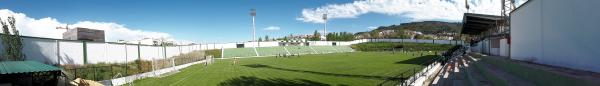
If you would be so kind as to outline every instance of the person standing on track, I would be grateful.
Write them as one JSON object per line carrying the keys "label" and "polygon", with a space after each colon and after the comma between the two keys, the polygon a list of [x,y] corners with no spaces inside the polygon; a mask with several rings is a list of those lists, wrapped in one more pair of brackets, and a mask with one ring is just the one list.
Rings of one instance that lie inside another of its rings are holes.
{"label": "person standing on track", "polygon": [[239,58],[234,58],[233,61],[233,65],[235,65],[239,62]]}

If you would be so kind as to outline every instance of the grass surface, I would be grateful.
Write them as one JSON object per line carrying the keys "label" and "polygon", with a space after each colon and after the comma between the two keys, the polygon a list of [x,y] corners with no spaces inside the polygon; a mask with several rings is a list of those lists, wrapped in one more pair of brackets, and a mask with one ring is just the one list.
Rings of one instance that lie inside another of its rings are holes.
{"label": "grass surface", "polygon": [[[148,78],[135,81],[134,84],[140,86],[178,86],[182,85],[189,86],[279,86],[296,86],[300,85],[305,86],[351,85],[354,86],[372,86],[380,83],[387,79],[398,79],[393,77],[403,72],[415,67],[421,67],[417,65],[431,59],[431,57],[424,57],[412,56],[412,54],[393,54],[390,52],[354,52],[352,53],[339,53],[311,55],[303,55],[298,57],[282,58],[267,57],[245,58],[240,59],[239,63],[234,65],[231,59],[217,60],[215,63],[208,66],[198,65],[191,66],[182,70],[178,73],[166,77],[158,78]],[[413,74],[406,74],[405,78]]]}
{"label": "grass surface", "polygon": [[540,86],[597,86],[592,83],[592,81],[588,81],[574,78],[557,74],[547,71],[535,68],[528,67],[520,64],[515,63],[505,59],[488,57],[476,55],[473,55],[478,58],[482,58],[482,61],[495,66],[509,73],[519,77]]}
{"label": "grass surface", "polygon": [[475,62],[473,66],[478,70],[478,72],[482,74],[484,78],[488,80],[493,86],[508,86],[508,82],[499,78],[500,77],[493,75],[495,74],[491,74],[492,72],[482,67],[483,63],[477,62]]}

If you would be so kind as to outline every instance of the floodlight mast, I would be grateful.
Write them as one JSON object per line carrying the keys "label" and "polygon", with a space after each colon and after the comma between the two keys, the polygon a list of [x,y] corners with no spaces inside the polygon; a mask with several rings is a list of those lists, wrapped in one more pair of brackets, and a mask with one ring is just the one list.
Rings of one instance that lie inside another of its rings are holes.
{"label": "floodlight mast", "polygon": [[326,13],[322,15],[324,16],[322,16],[324,21],[324,31],[322,37],[323,35],[325,39],[322,40],[328,41],[327,40],[327,36],[326,38],[327,32],[327,14]]}
{"label": "floodlight mast", "polygon": [[510,19],[509,17],[511,12],[516,9],[515,0],[502,0],[502,4],[501,13],[502,22],[500,24],[500,32],[501,34],[506,33],[506,35],[502,35],[503,38],[507,38],[508,40],[508,57],[511,58],[512,58],[511,53],[511,48],[512,48],[510,44],[511,37],[510,36],[511,32],[510,29]]}
{"label": "floodlight mast", "polygon": [[256,31],[255,22],[256,10],[255,9],[251,9],[251,13],[250,14],[252,17],[252,21],[253,33],[253,37],[252,42],[256,42]]}
{"label": "floodlight mast", "polygon": [[502,0],[501,14],[502,22],[500,22],[501,27],[500,28],[500,32],[502,33],[507,32],[511,29],[509,27],[510,25],[510,18],[509,20],[510,12],[511,12],[516,8],[515,3],[515,1],[513,0]]}

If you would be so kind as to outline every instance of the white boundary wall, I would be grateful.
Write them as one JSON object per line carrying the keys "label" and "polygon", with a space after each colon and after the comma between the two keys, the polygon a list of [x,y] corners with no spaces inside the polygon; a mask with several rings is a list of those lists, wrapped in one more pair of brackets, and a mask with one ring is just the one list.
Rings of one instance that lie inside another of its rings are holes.
{"label": "white boundary wall", "polygon": [[[59,41],[59,58],[45,57],[27,57],[30,58],[41,58],[56,59],[60,59],[60,63],[63,64],[84,64],[83,59],[83,45],[81,42],[73,41]],[[42,62],[49,63],[48,61],[40,61]],[[53,63],[49,62],[52,64],[56,64],[58,63]],[[51,56],[49,55],[44,55],[47,56]]]}
{"label": "white boundary wall", "polygon": [[270,41],[268,42],[259,42],[259,47],[272,47],[279,46],[279,42],[275,41]]}
{"label": "white boundary wall", "polygon": [[[57,41],[53,40],[35,39],[23,39],[23,54],[25,54],[26,60],[31,60],[40,62],[53,63],[57,63],[58,61],[58,52],[56,52],[58,48],[57,47]],[[3,52],[4,51],[0,52],[0,55],[4,55]],[[37,57],[47,57],[45,58],[35,58]],[[3,51],[4,47],[0,47]]]}
{"label": "white boundary wall", "polygon": [[[87,52],[87,64],[106,63],[119,63],[130,62],[141,59],[142,60],[165,59],[182,54],[188,53],[197,50],[225,49],[232,48],[237,48],[236,43],[207,44],[197,45],[173,46],[155,46],[147,45],[127,44],[100,42],[86,42],[84,47],[84,42],[80,41],[53,39],[30,37],[23,37],[23,53],[27,60],[31,60],[49,64],[59,64],[63,65],[68,64],[85,64],[84,48]],[[366,42],[408,42],[429,43],[433,43],[433,40],[400,39],[358,39],[360,40],[348,41],[309,41],[310,46],[331,46],[334,42],[338,45],[349,45]],[[260,42],[259,47],[270,47],[279,46],[279,42],[273,41],[268,42]],[[447,40],[436,40],[435,43],[443,44],[454,43]],[[246,42],[244,47],[252,47],[252,44],[259,44],[255,42]],[[0,45],[0,50],[3,50],[2,45]],[[5,52],[1,51],[0,54]]]}
{"label": "white boundary wall", "polygon": [[[137,44],[123,44],[119,43],[97,42],[86,42],[84,47],[84,43],[81,41],[75,41],[67,40],[53,39],[30,37],[22,37],[23,41],[23,53],[26,60],[36,61],[48,64],[59,64],[63,65],[68,64],[76,64],[80,65],[85,63],[84,54],[84,48],[87,52],[87,64],[106,63],[118,63],[131,62],[140,59],[144,60],[161,59],[169,58],[175,56],[191,52],[195,50],[202,50],[201,45],[170,46],[165,47],[161,46],[139,45],[139,52]],[[4,49],[0,41],[0,54],[4,54]],[[218,49],[225,44],[221,44]],[[235,44],[232,45],[235,47]]]}
{"label": "white boundary wall", "polygon": [[544,64],[570,68],[596,72],[600,72],[600,46],[597,45],[600,43],[600,34],[597,33],[600,32],[598,20],[600,20],[600,11],[596,9],[599,3],[600,5],[600,0],[530,0],[512,13],[511,14],[511,49],[510,53],[512,59],[528,61]]}

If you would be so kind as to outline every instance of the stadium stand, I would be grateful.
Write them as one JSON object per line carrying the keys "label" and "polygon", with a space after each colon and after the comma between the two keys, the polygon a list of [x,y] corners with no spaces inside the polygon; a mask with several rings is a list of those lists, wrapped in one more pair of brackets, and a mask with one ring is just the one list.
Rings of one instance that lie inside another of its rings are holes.
{"label": "stadium stand", "polygon": [[253,48],[233,48],[229,49],[225,49],[223,52],[223,56],[224,58],[237,57],[249,57],[256,56],[256,54]]}
{"label": "stadium stand", "polygon": [[311,46],[316,52],[321,53],[334,53],[339,51],[337,49],[332,46]]}
{"label": "stadium stand", "polygon": [[279,54],[287,54],[287,51],[283,48],[285,47],[257,47],[257,50],[260,56],[273,56]]}
{"label": "stadium stand", "polygon": [[316,53],[308,46],[286,46],[287,50],[292,54],[309,54]]}

